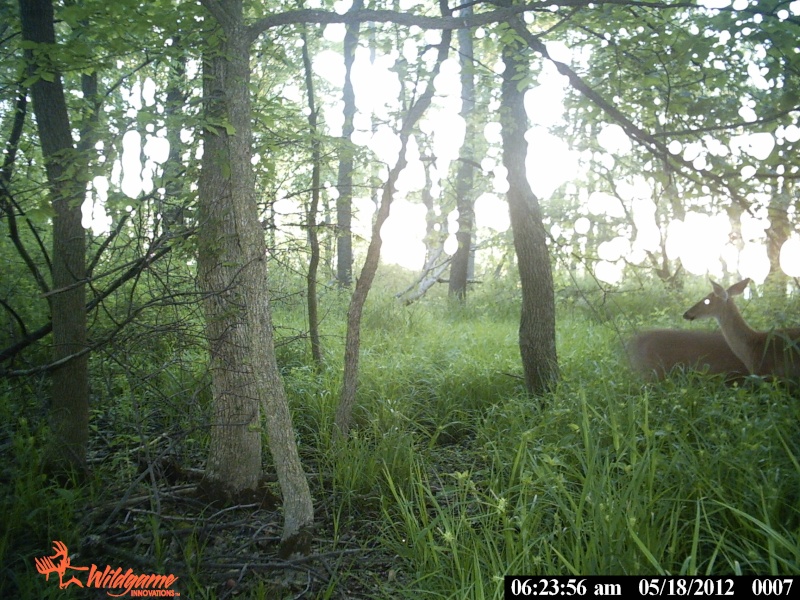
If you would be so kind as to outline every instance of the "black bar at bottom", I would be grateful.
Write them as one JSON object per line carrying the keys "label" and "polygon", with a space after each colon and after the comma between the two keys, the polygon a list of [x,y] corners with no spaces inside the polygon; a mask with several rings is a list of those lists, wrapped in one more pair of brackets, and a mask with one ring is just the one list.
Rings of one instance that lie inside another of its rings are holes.
{"label": "black bar at bottom", "polygon": [[591,598],[630,595],[637,597],[669,597],[690,596],[695,597],[748,598],[752,596],[770,598],[791,597],[793,591],[800,591],[800,583],[795,590],[794,576],[666,576],[589,576],[583,577],[561,576],[521,576],[513,575],[504,577],[504,600],[515,600],[552,596],[563,597]]}

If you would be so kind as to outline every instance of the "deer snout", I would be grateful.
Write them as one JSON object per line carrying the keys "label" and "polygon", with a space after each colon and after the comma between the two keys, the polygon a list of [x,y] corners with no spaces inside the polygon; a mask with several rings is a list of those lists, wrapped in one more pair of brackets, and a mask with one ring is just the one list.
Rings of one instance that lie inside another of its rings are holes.
{"label": "deer snout", "polygon": [[683,318],[686,320],[692,321],[696,318],[694,316],[690,314],[690,311],[688,311],[683,314]]}

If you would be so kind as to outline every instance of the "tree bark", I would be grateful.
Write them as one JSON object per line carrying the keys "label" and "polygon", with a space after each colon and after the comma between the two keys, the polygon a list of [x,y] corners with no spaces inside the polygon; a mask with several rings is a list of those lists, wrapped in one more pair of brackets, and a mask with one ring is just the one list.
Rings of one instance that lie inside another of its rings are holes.
{"label": "tree bark", "polygon": [[86,343],[85,279],[86,265],[85,252],[86,248],[85,233],[81,223],[81,207],[85,189],[82,183],[86,168],[75,149],[61,76],[51,62],[51,54],[58,51],[55,41],[53,4],[51,0],[20,0],[23,39],[39,44],[38,48],[25,50],[29,75],[38,77],[30,88],[55,216],[53,220],[52,289],[48,297],[52,318],[53,342],[53,361],[57,362],[75,356],[52,371],[51,408],[53,435],[48,461],[53,469],[76,468],[83,472],[86,467],[89,413],[88,353]]}
{"label": "tree bark", "polygon": [[[467,131],[464,144],[461,149],[456,185],[456,197],[459,227],[455,237],[458,243],[457,249],[452,259],[448,292],[449,296],[462,302],[466,301],[472,250],[474,219],[474,169],[473,144],[478,135],[474,124],[475,96],[472,31],[468,29],[459,29],[458,34],[460,63],[461,67],[461,86],[462,106],[460,114],[467,124]],[[468,6],[460,11],[460,16],[469,17],[472,13],[472,7]]]}
{"label": "tree bark", "polygon": [[335,417],[336,434],[347,438],[351,423],[352,412],[356,397],[358,376],[360,341],[360,325],[363,309],[378,267],[382,243],[380,232],[382,227],[389,215],[390,207],[394,197],[397,179],[407,163],[406,154],[407,144],[415,125],[430,105],[434,90],[433,82],[443,61],[447,58],[451,36],[449,31],[444,31],[442,37],[437,59],[425,91],[411,107],[403,121],[400,133],[401,146],[396,165],[392,168],[383,189],[380,206],[378,208],[364,265],[356,283],[348,310],[344,365],[343,386]]}
{"label": "tree bark", "polygon": [[[337,184],[338,196],[336,204],[337,210],[337,280],[342,287],[349,287],[352,283],[353,256],[352,251],[352,210],[354,155],[351,139],[354,129],[354,118],[356,111],[355,97],[351,74],[359,39],[360,23],[356,22],[347,25],[343,48],[345,67],[345,79],[343,87],[343,107],[344,119],[341,142]],[[363,8],[363,0],[354,0],[350,12]]]}
{"label": "tree bark", "polygon": [[320,257],[320,247],[317,232],[317,217],[320,203],[321,175],[321,160],[320,139],[318,134],[316,101],[313,80],[312,64],[308,44],[308,36],[304,30],[302,34],[303,45],[302,54],[304,67],[309,110],[308,119],[312,150],[312,169],[311,198],[307,208],[306,223],[310,254],[307,278],[307,299],[309,327],[309,335],[313,362],[320,368],[323,360],[319,328],[317,288],[317,276]]}
{"label": "tree bark", "polygon": [[523,100],[524,96],[520,76],[526,76],[529,70],[528,61],[518,47],[507,45],[503,49],[504,70],[501,94],[501,117],[503,152],[503,162],[508,172],[509,190],[507,194],[511,226],[520,276],[522,300],[519,341],[526,388],[532,394],[543,393],[552,387],[558,378],[558,368],[555,335],[555,306],[551,266],[541,208],[529,184],[525,165],[528,147],[525,136],[528,126]]}
{"label": "tree bark", "polygon": [[255,183],[251,165],[251,114],[249,90],[249,56],[252,32],[245,27],[241,0],[202,0],[223,27],[220,44],[205,49],[204,70],[205,126],[203,134],[204,149],[199,187],[198,277],[204,296],[204,308],[210,350],[214,410],[206,479],[232,497],[257,487],[261,472],[260,406],[265,410],[269,443],[283,496],[285,525],[282,538],[284,548],[307,550],[313,518],[313,506],[308,483],[299,458],[288,402],[275,355],[268,287],[266,245],[255,198]]}

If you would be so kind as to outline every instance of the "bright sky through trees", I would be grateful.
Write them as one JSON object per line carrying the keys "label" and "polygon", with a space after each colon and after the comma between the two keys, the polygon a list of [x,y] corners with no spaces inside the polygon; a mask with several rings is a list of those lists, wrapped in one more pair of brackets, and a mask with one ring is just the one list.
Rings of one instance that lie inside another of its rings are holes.
{"label": "bright sky through trees", "polygon": [[[617,182],[619,196],[633,207],[632,214],[637,233],[636,239],[618,238],[600,244],[595,275],[611,284],[620,281],[626,262],[643,262],[644,252],[657,249],[664,235],[670,259],[679,259],[689,273],[722,277],[724,269],[761,282],[770,269],[765,246],[766,214],[743,214],[741,225],[744,246],[740,251],[731,243],[731,223],[726,215],[688,209],[684,219],[671,221],[664,231],[656,223],[656,208],[652,200],[654,185],[644,172],[633,180]],[[572,181],[583,200],[583,213],[568,232],[559,224],[559,233],[568,239],[585,237],[595,219],[626,216],[619,199],[607,193],[582,189],[590,159],[571,149],[567,141],[551,131],[565,119],[563,102],[568,83],[547,60],[524,99],[530,122],[528,167],[531,186],[545,207],[563,185]],[[401,57],[412,63],[428,57],[419,55],[423,47],[411,37],[389,55],[359,47],[352,74],[357,106],[353,142],[372,151],[381,166],[379,176],[395,163],[401,145],[390,124],[397,109],[402,84],[393,68]],[[398,182],[398,196],[383,231],[382,260],[419,270],[424,260],[425,208],[414,198],[425,184],[425,174],[416,137],[409,146],[409,163]],[[458,59],[447,59],[435,82],[437,98],[419,126],[436,160],[430,168],[434,196],[441,194],[465,137],[466,125],[459,114],[461,107]],[[136,131],[128,131],[122,139],[122,158],[115,166],[111,183],[132,199],[151,191],[170,148],[163,132],[148,130],[144,138]],[[726,145],[708,134],[702,143],[670,142],[668,150],[701,170],[711,170],[710,156],[746,156],[764,162],[781,143],[799,141],[800,129],[795,124],[767,131],[737,135]],[[490,121],[482,132],[491,149],[480,161],[484,178],[492,182],[493,190],[479,196],[475,206],[479,238],[509,228],[507,208],[503,197],[507,187],[499,149],[500,129],[498,121]],[[110,183],[96,177],[84,207],[84,225],[98,235],[108,232],[112,222],[103,209]],[[599,130],[596,142],[608,154],[592,158],[610,166],[633,151],[632,143],[619,125],[609,124]],[[313,72],[335,90],[340,90],[344,80],[344,65],[341,53],[327,48],[313,56]],[[131,114],[156,102],[155,84],[149,78],[125,92]],[[327,135],[340,136],[343,119],[340,97],[329,97],[320,102]],[[368,237],[374,205],[368,196],[356,197],[355,234]],[[791,275],[800,267],[800,239],[791,237],[781,252],[781,266]],[[574,56],[562,42],[547,44],[552,57],[567,63],[588,61],[589,56]],[[750,86],[767,91],[772,84],[765,78],[766,70],[753,63],[747,68]],[[343,41],[345,25],[326,25],[323,38],[333,44]],[[743,97],[739,114],[747,123],[759,119],[754,102]],[[450,238],[445,249],[453,251],[456,226],[455,213],[448,215]],[[435,44],[441,35],[438,31],[421,32],[412,28],[410,34],[422,34],[426,44]],[[701,0],[700,4],[712,10],[732,5],[729,0]],[[302,104],[303,91],[290,83],[285,94]],[[800,0],[787,5],[784,17],[800,14]],[[279,200],[279,212],[298,212],[292,201]],[[755,175],[755,167],[748,164],[741,169],[741,179],[746,180]],[[336,3],[335,10],[342,13],[349,9],[349,0]],[[400,9],[416,5],[415,0],[403,0]],[[733,7],[747,6],[747,0],[733,0]]]}

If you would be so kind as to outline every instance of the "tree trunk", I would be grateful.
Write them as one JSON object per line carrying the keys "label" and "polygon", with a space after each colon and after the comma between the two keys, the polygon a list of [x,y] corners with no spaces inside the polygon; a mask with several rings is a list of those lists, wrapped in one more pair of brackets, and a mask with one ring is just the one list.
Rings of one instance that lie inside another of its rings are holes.
{"label": "tree trunk", "polygon": [[257,487],[261,472],[261,433],[259,425],[259,408],[264,406],[269,441],[283,497],[285,522],[283,534],[283,548],[306,550],[310,539],[308,529],[313,522],[313,507],[308,483],[300,461],[286,395],[276,362],[268,291],[266,245],[258,214],[251,160],[251,117],[249,90],[249,55],[252,34],[244,25],[241,0],[232,0],[222,3],[204,0],[204,4],[225,27],[220,46],[208,48],[204,63],[205,128],[203,134],[204,149],[199,187],[198,276],[203,295],[210,351],[214,410],[206,478],[209,485],[231,498]]}
{"label": "tree trunk", "polygon": [[767,241],[766,239],[767,253],[770,264],[770,270],[765,283],[782,295],[786,295],[786,287],[789,280],[780,265],[780,251],[783,245],[788,239],[794,228],[789,215],[789,208],[792,204],[792,195],[789,188],[785,188],[774,193],[767,208],[768,212],[768,219],[770,224],[766,231]]}
{"label": "tree trunk", "polygon": [[53,358],[55,363],[64,362],[52,371],[51,407],[53,439],[47,460],[54,469],[73,468],[85,471],[88,437],[88,356],[86,343],[85,232],[81,223],[81,207],[85,190],[81,182],[86,169],[75,151],[61,76],[54,68],[47,50],[55,52],[54,12],[51,0],[20,0],[23,37],[26,41],[42,44],[35,53],[29,49],[25,51],[29,74],[40,76],[31,87],[34,108],[55,216],[53,220],[52,288],[49,297],[53,328]]}
{"label": "tree trunk", "polygon": [[347,437],[351,422],[352,412],[356,397],[358,376],[360,343],[360,325],[363,309],[378,267],[382,243],[380,231],[388,216],[395,191],[395,185],[400,174],[407,164],[406,153],[408,141],[415,125],[430,105],[434,90],[433,82],[443,61],[447,58],[451,36],[449,31],[443,31],[437,59],[425,91],[410,108],[403,122],[400,133],[401,146],[397,162],[390,172],[383,189],[380,205],[377,212],[364,265],[355,287],[348,310],[343,381],[342,391],[335,418],[336,432],[343,437]]}
{"label": "tree trunk", "polygon": [[[473,146],[478,134],[475,125],[475,94],[472,31],[467,29],[459,29],[458,34],[460,63],[461,67],[461,84],[462,106],[460,114],[465,119],[467,130],[464,143],[461,149],[456,185],[456,190],[459,228],[456,234],[458,246],[452,260],[448,293],[450,297],[465,303],[471,262],[474,222],[474,167]],[[460,16],[472,15],[472,7],[468,6],[460,11]]]}
{"label": "tree trunk", "polygon": [[308,121],[312,148],[312,169],[311,198],[307,209],[306,222],[310,256],[307,277],[307,297],[309,328],[309,335],[313,360],[318,367],[322,367],[323,359],[319,328],[317,289],[317,276],[320,257],[320,247],[317,232],[317,217],[319,210],[321,170],[320,140],[318,134],[316,101],[313,80],[312,63],[308,46],[308,37],[304,30],[302,34],[303,46],[302,50],[309,109]]}
{"label": "tree trunk", "polygon": [[[345,79],[343,87],[344,122],[342,130],[337,186],[338,196],[336,204],[337,208],[337,280],[342,287],[349,287],[352,283],[353,254],[352,249],[352,202],[354,155],[351,139],[354,129],[354,118],[356,111],[355,97],[351,75],[359,38],[360,22],[347,24],[343,48],[345,67]],[[363,0],[354,0],[350,11],[356,11],[363,8]]]}
{"label": "tree trunk", "polygon": [[551,267],[540,205],[529,184],[525,165],[528,147],[525,136],[528,126],[523,100],[525,90],[520,88],[521,80],[517,75],[528,75],[529,65],[524,53],[508,44],[503,49],[504,70],[501,97],[501,115],[503,154],[503,162],[508,172],[509,190],[507,194],[511,225],[520,276],[522,302],[519,341],[526,386],[530,393],[537,394],[547,391],[558,379],[558,369],[555,336],[555,305]]}

